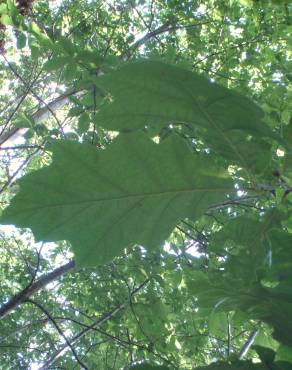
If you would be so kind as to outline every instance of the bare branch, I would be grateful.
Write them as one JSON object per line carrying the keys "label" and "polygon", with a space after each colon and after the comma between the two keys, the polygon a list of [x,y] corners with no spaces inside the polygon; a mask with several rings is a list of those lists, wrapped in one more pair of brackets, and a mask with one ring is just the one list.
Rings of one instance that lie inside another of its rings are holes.
{"label": "bare branch", "polygon": [[253,344],[257,335],[258,335],[259,331],[259,329],[255,329],[250,335],[245,343],[242,348],[238,356],[241,361],[244,358],[248,352],[250,348]]}
{"label": "bare branch", "polygon": [[32,149],[43,149],[45,148],[39,145],[16,145],[18,146],[4,147],[0,147],[0,150],[15,150]]}
{"label": "bare branch", "polygon": [[68,338],[66,336],[61,329],[55,320],[51,315],[42,305],[35,301],[30,299],[27,299],[26,301],[27,303],[31,303],[37,307],[46,315],[49,320],[54,326],[58,332],[61,337],[65,340],[66,344],[70,349],[74,357],[81,367],[82,369],[89,370],[87,366],[80,360],[75,349]]}
{"label": "bare branch", "polygon": [[[168,32],[172,30],[170,22],[166,22],[166,23],[159,27],[153,31],[149,32],[144,36],[140,39],[135,42],[130,48],[131,52],[135,51],[137,49],[141,46],[148,42],[151,38],[153,38],[163,33]],[[128,60],[130,56],[125,53],[122,58],[125,60]]]}
{"label": "bare branch", "polygon": [[231,328],[231,322],[229,314],[227,316],[227,326],[228,324],[227,331],[228,342],[227,347],[227,356],[229,357],[231,353],[231,341],[232,337]]}
{"label": "bare branch", "polygon": [[[44,121],[51,116],[51,112],[55,112],[60,109],[69,102],[69,98],[74,95],[75,96],[79,94],[74,88],[74,90],[70,89],[65,93],[53,100],[44,107],[39,109],[33,114],[33,118],[36,124],[42,123]],[[3,133],[0,137],[0,146],[13,137],[18,133],[22,132],[26,129],[18,128],[14,128],[7,132],[8,133]]]}

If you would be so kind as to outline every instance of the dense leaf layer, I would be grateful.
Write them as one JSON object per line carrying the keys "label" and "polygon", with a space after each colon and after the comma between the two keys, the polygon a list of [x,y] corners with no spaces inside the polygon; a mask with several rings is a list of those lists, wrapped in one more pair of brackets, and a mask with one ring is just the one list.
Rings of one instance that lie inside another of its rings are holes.
{"label": "dense leaf layer", "polygon": [[251,361],[237,361],[239,362],[234,362],[229,364],[225,362],[220,362],[212,364],[208,366],[200,367],[194,369],[197,370],[254,370],[290,370],[292,369],[292,365],[286,362],[276,362],[267,367],[265,364],[257,363],[259,364],[254,363]]}
{"label": "dense leaf layer", "polygon": [[[221,85],[228,86],[260,103],[268,118],[270,127],[288,142],[292,142],[292,119],[291,9],[289,0],[204,0],[106,1],[98,0],[56,1],[8,0],[0,2],[0,13],[3,21],[0,25],[0,50],[6,41],[6,53],[1,68],[0,108],[1,142],[1,202],[3,206],[15,193],[14,181],[21,173],[39,169],[47,158],[41,149],[47,140],[65,135],[76,141],[88,142],[100,148],[107,147],[113,138],[102,128],[102,116],[107,105],[109,115],[121,101],[121,113],[129,113],[127,121],[121,116],[124,125],[130,131],[144,126],[134,114],[149,106],[151,115],[143,117],[150,130],[162,138],[175,131],[185,138],[197,153],[207,153],[219,164],[231,171],[239,190],[249,188],[247,181],[253,178],[266,192],[250,197],[244,195],[212,208],[195,222],[188,220],[179,224],[163,249],[148,251],[139,247],[127,250],[127,255],[106,266],[72,271],[48,289],[39,280],[48,282],[46,275],[54,272],[69,251],[67,243],[45,244],[38,254],[31,233],[6,227],[1,228],[0,269],[1,287],[0,310],[13,309],[1,322],[0,369],[58,368],[63,369],[83,368],[68,347],[60,352],[65,344],[63,336],[57,333],[57,326],[64,332],[85,369],[130,369],[135,364],[169,365],[170,369],[184,370],[212,364],[208,369],[275,368],[283,370],[288,367],[279,361],[292,361],[291,338],[291,283],[292,271],[291,234],[283,233],[283,226],[263,222],[272,209],[278,208],[287,213],[284,229],[292,233],[291,202],[292,169],[292,155],[263,134],[248,129],[248,125],[230,129],[228,118],[235,124],[242,118],[261,126],[259,115],[246,112],[234,114],[239,101],[226,98],[226,111],[216,114],[206,107],[213,121],[206,120],[193,102],[193,95],[203,107],[205,95],[200,96],[196,83],[187,91],[194,74],[165,66],[167,80],[162,74],[153,75],[153,69],[145,68],[145,75],[129,71],[121,86],[115,78],[124,68],[111,75],[112,70],[123,60],[151,57],[198,71]],[[117,314],[80,337],[81,331],[128,299],[130,294],[133,303]],[[42,311],[25,301],[18,307],[17,296],[29,297],[35,286],[39,287],[32,299],[41,304],[55,321],[48,320]],[[231,362],[241,354],[259,327],[254,344],[269,348],[251,347],[243,357],[250,362]],[[21,3],[35,4],[31,16],[25,18],[18,13],[17,6]],[[70,104],[62,107],[62,92],[89,89],[70,97]],[[112,95],[113,103],[101,99],[98,84]],[[24,126],[29,130],[20,142],[9,135],[15,131],[22,136]],[[38,120],[50,108],[57,114],[55,118]],[[274,326],[274,338],[288,344],[280,346],[271,336],[272,330],[266,322]],[[160,85],[162,96],[170,95],[170,102],[158,100]],[[50,96],[61,103],[46,106]],[[40,115],[31,115],[41,105]],[[146,279],[148,283],[140,290],[136,290]],[[210,89],[218,86],[207,82]],[[120,115],[113,118],[120,124]],[[161,116],[153,117],[156,109]],[[194,289],[188,289],[191,279]]]}
{"label": "dense leaf layer", "polygon": [[136,370],[168,370],[170,369],[166,366],[153,365],[145,363],[141,364],[140,364],[132,366],[131,369]]}

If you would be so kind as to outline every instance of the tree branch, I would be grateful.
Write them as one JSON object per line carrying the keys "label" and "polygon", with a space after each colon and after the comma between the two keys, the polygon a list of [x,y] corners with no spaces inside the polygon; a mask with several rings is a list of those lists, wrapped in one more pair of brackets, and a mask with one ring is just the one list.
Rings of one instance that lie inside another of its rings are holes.
{"label": "tree branch", "polygon": [[248,352],[250,348],[253,344],[255,339],[259,332],[259,329],[255,329],[250,335],[240,351],[239,356],[239,360],[242,360]]}
{"label": "tree branch", "polygon": [[130,50],[125,52],[122,56],[122,59],[127,61],[131,56],[132,55],[128,53],[130,52],[132,53],[135,51],[141,46],[148,42],[150,39],[155,37],[161,34],[172,30],[171,24],[170,22],[166,22],[166,23],[154,30],[148,33],[140,39],[135,42],[130,46]]}
{"label": "tree branch", "polygon": [[[103,323],[109,320],[114,317],[121,311],[129,304],[129,297],[125,302],[120,304],[97,320],[92,324],[88,326],[70,340],[70,343],[73,344],[83,337],[90,331],[96,328],[96,327],[100,327]],[[45,364],[44,364],[37,370],[48,370],[55,361],[66,351],[68,347],[67,343],[66,343],[60,347]],[[141,285],[134,290],[132,291],[131,296],[132,296],[142,289],[150,280],[146,279]]]}
{"label": "tree branch", "polygon": [[[70,96],[78,94],[78,92],[74,89],[73,91],[72,89],[67,92],[61,95],[55,99],[53,100],[44,107],[39,109],[33,114],[33,118],[36,124],[38,124],[46,120],[51,114],[51,112],[54,112],[61,108],[66,104],[70,101],[69,100]],[[16,127],[5,133],[0,136],[0,146],[10,139],[18,133],[21,133],[24,129]]]}
{"label": "tree branch", "polygon": [[54,326],[58,332],[61,337],[65,340],[66,344],[70,349],[74,357],[81,367],[81,368],[85,370],[89,370],[87,366],[80,360],[77,353],[75,349],[72,345],[70,341],[61,329],[55,320],[52,316],[42,305],[35,301],[30,299],[27,299],[26,302],[34,305],[40,309],[47,317],[49,320]]}
{"label": "tree branch", "polygon": [[232,337],[231,328],[231,322],[229,314],[227,317],[227,326],[228,324],[227,331],[228,342],[227,347],[227,357],[229,357],[231,353],[231,341]]}
{"label": "tree branch", "polygon": [[31,296],[42,289],[50,283],[54,281],[63,275],[67,273],[75,267],[75,261],[71,259],[71,261],[54,270],[49,273],[42,276],[37,280],[12,297],[7,303],[3,304],[0,308],[0,319],[2,319],[21,304],[28,300]]}
{"label": "tree branch", "polygon": [[4,55],[3,56],[3,57],[5,60],[10,69],[14,74],[21,82],[25,87],[27,91],[28,91],[42,104],[47,108],[50,113],[54,118],[62,134],[64,135],[64,131],[63,130],[62,125],[59,120],[55,114],[55,112],[51,109],[50,105],[45,102],[33,89],[32,86],[29,86],[22,76],[21,76]]}
{"label": "tree branch", "polygon": [[[81,93],[79,90],[79,92],[74,89],[71,89],[66,92],[55,99],[49,103],[44,107],[35,112],[33,116],[34,121],[38,124],[44,121],[53,114],[59,109],[69,102],[69,97],[74,95],[75,96]],[[149,41],[152,38],[158,35],[172,30],[170,23],[166,22],[165,24],[159,27],[155,30],[148,33],[140,39],[135,42],[130,46],[130,50],[134,51],[142,45]],[[21,132],[26,129],[18,128],[14,128],[9,131],[5,133],[0,136],[0,146],[17,134]],[[122,60],[126,60],[130,59],[131,55],[128,55],[128,51],[122,55]]]}

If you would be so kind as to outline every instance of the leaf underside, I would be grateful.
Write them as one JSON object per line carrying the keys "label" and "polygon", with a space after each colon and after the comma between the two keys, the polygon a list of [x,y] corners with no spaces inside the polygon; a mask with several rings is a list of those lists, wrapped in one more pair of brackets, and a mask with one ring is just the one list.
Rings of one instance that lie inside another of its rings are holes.
{"label": "leaf underside", "polygon": [[170,124],[184,124],[191,125],[195,131],[195,135],[200,131],[199,136],[207,146],[226,159],[237,162],[251,174],[261,172],[266,168],[270,161],[270,145],[262,138],[275,138],[275,135],[263,121],[264,115],[260,107],[250,100],[234,91],[212,82],[197,74],[175,66],[155,61],[141,61],[124,65],[118,70],[95,79],[95,83],[111,95],[100,108],[96,116],[96,124],[100,125],[107,129],[123,132],[129,132],[146,127],[156,130]]}
{"label": "leaf underside", "polygon": [[140,244],[147,248],[152,248],[159,245],[166,239],[180,219],[185,218],[196,219],[211,205],[223,200],[232,188],[232,181],[221,174],[215,175],[212,164],[207,165],[207,158],[193,155],[186,144],[177,136],[173,135],[158,145],[142,133],[118,135],[108,149],[99,151],[91,146],[69,141],[56,142],[52,143],[53,161],[51,165],[40,170],[27,175],[19,181],[20,190],[1,217],[2,223],[31,228],[37,240],[48,241],[67,240],[71,242],[77,261],[81,265],[93,265],[105,263],[121,253],[123,249],[133,244]]}

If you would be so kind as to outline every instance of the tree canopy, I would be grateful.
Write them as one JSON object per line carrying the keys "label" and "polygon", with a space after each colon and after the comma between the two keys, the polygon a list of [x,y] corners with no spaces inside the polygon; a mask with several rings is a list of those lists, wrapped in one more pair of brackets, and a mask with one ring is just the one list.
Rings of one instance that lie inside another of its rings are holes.
{"label": "tree canopy", "polygon": [[0,159],[1,163],[0,266],[1,289],[0,302],[0,369],[17,370],[73,369],[202,370],[292,370],[292,3],[287,0],[51,0],[0,0]]}

